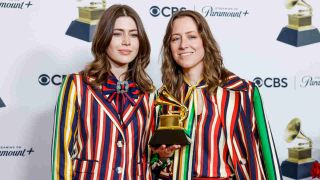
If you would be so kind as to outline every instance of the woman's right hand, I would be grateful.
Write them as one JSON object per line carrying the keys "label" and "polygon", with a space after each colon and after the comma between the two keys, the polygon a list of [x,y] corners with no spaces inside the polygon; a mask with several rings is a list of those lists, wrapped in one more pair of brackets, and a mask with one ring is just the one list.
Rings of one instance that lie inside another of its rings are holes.
{"label": "woman's right hand", "polygon": [[159,157],[162,158],[167,158],[171,157],[174,153],[174,151],[182,147],[179,145],[172,145],[167,147],[167,146],[163,144],[162,146],[161,144],[161,146],[157,148],[153,147],[151,147],[152,152],[155,153],[159,154]]}

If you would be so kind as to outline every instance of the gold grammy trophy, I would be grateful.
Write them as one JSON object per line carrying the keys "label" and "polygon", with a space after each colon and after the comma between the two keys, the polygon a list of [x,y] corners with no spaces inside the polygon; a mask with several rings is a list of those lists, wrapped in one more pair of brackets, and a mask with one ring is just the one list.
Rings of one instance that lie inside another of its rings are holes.
{"label": "gold grammy trophy", "polygon": [[189,140],[185,133],[183,126],[184,121],[188,115],[188,108],[172,96],[168,91],[166,86],[162,86],[159,91],[158,97],[156,99],[155,104],[156,106],[161,105],[165,105],[173,107],[178,107],[180,110],[173,111],[169,111],[168,114],[161,114],[159,117],[159,124],[153,135],[150,140],[149,145],[155,147],[160,146],[164,144],[168,146],[176,144],[177,145],[185,145],[190,144]]}
{"label": "gold grammy trophy", "polygon": [[315,43],[320,42],[320,34],[318,29],[312,26],[312,7],[303,0],[287,0],[287,6],[286,4],[287,9],[294,11],[292,12],[288,15],[288,20],[289,22],[287,26],[283,28],[282,29],[277,39],[277,40],[297,47],[311,44]]}
{"label": "gold grammy trophy", "polygon": [[286,142],[290,143],[291,142],[296,139],[301,139],[307,142],[303,143],[298,143],[298,146],[294,147],[288,148],[288,159],[282,162],[281,166],[282,174],[285,176],[295,179],[310,177],[311,175],[310,173],[312,164],[314,161],[311,156],[312,150],[312,140],[304,134],[301,130],[301,123],[299,119],[297,118],[292,119],[287,126],[286,131]]}
{"label": "gold grammy trophy", "polygon": [[71,22],[71,23],[66,33],[66,35],[68,35],[88,42],[92,42],[96,26],[102,14],[106,8],[106,1],[102,0],[102,2],[90,2],[90,6],[80,7],[78,8],[79,18]]}

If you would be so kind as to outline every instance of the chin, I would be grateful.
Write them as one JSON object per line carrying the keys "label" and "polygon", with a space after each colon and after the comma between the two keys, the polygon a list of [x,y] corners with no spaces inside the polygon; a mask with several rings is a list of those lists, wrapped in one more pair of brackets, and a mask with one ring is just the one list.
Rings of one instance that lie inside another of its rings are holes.
{"label": "chin", "polygon": [[177,64],[183,68],[190,68],[195,65],[191,64],[190,64],[186,62],[182,62]]}
{"label": "chin", "polygon": [[182,69],[191,69],[193,67],[191,66],[181,66]]}
{"label": "chin", "polygon": [[135,59],[133,58],[123,58],[122,60],[121,58],[118,62],[120,63],[127,64],[133,61]]}

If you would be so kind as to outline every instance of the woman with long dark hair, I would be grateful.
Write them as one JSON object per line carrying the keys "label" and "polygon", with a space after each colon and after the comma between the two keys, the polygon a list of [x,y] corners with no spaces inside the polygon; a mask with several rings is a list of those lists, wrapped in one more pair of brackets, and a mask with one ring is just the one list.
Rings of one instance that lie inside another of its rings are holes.
{"label": "woman with long dark hair", "polygon": [[148,140],[151,133],[152,120],[150,110],[153,101],[152,92],[154,88],[151,80],[145,70],[150,60],[150,44],[141,20],[135,10],[125,5],[113,5],[104,12],[99,22],[92,45],[92,52],[95,59],[80,73],[69,75],[63,81],[56,108],[52,152],[52,179],[149,179],[150,175],[148,170],[147,159]]}

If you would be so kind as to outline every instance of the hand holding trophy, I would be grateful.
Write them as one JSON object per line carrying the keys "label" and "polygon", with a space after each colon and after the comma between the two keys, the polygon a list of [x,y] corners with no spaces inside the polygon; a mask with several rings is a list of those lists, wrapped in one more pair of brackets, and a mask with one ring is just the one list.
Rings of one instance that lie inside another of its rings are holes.
{"label": "hand holding trophy", "polygon": [[150,140],[149,145],[153,147],[158,147],[162,145],[170,146],[171,145],[185,145],[190,144],[189,140],[184,131],[183,124],[184,120],[188,117],[188,108],[172,96],[167,90],[166,86],[162,86],[159,91],[158,97],[156,99],[155,105],[165,105],[178,108],[177,110],[168,111],[168,114],[161,114],[159,117],[159,124],[157,129],[154,134]]}

